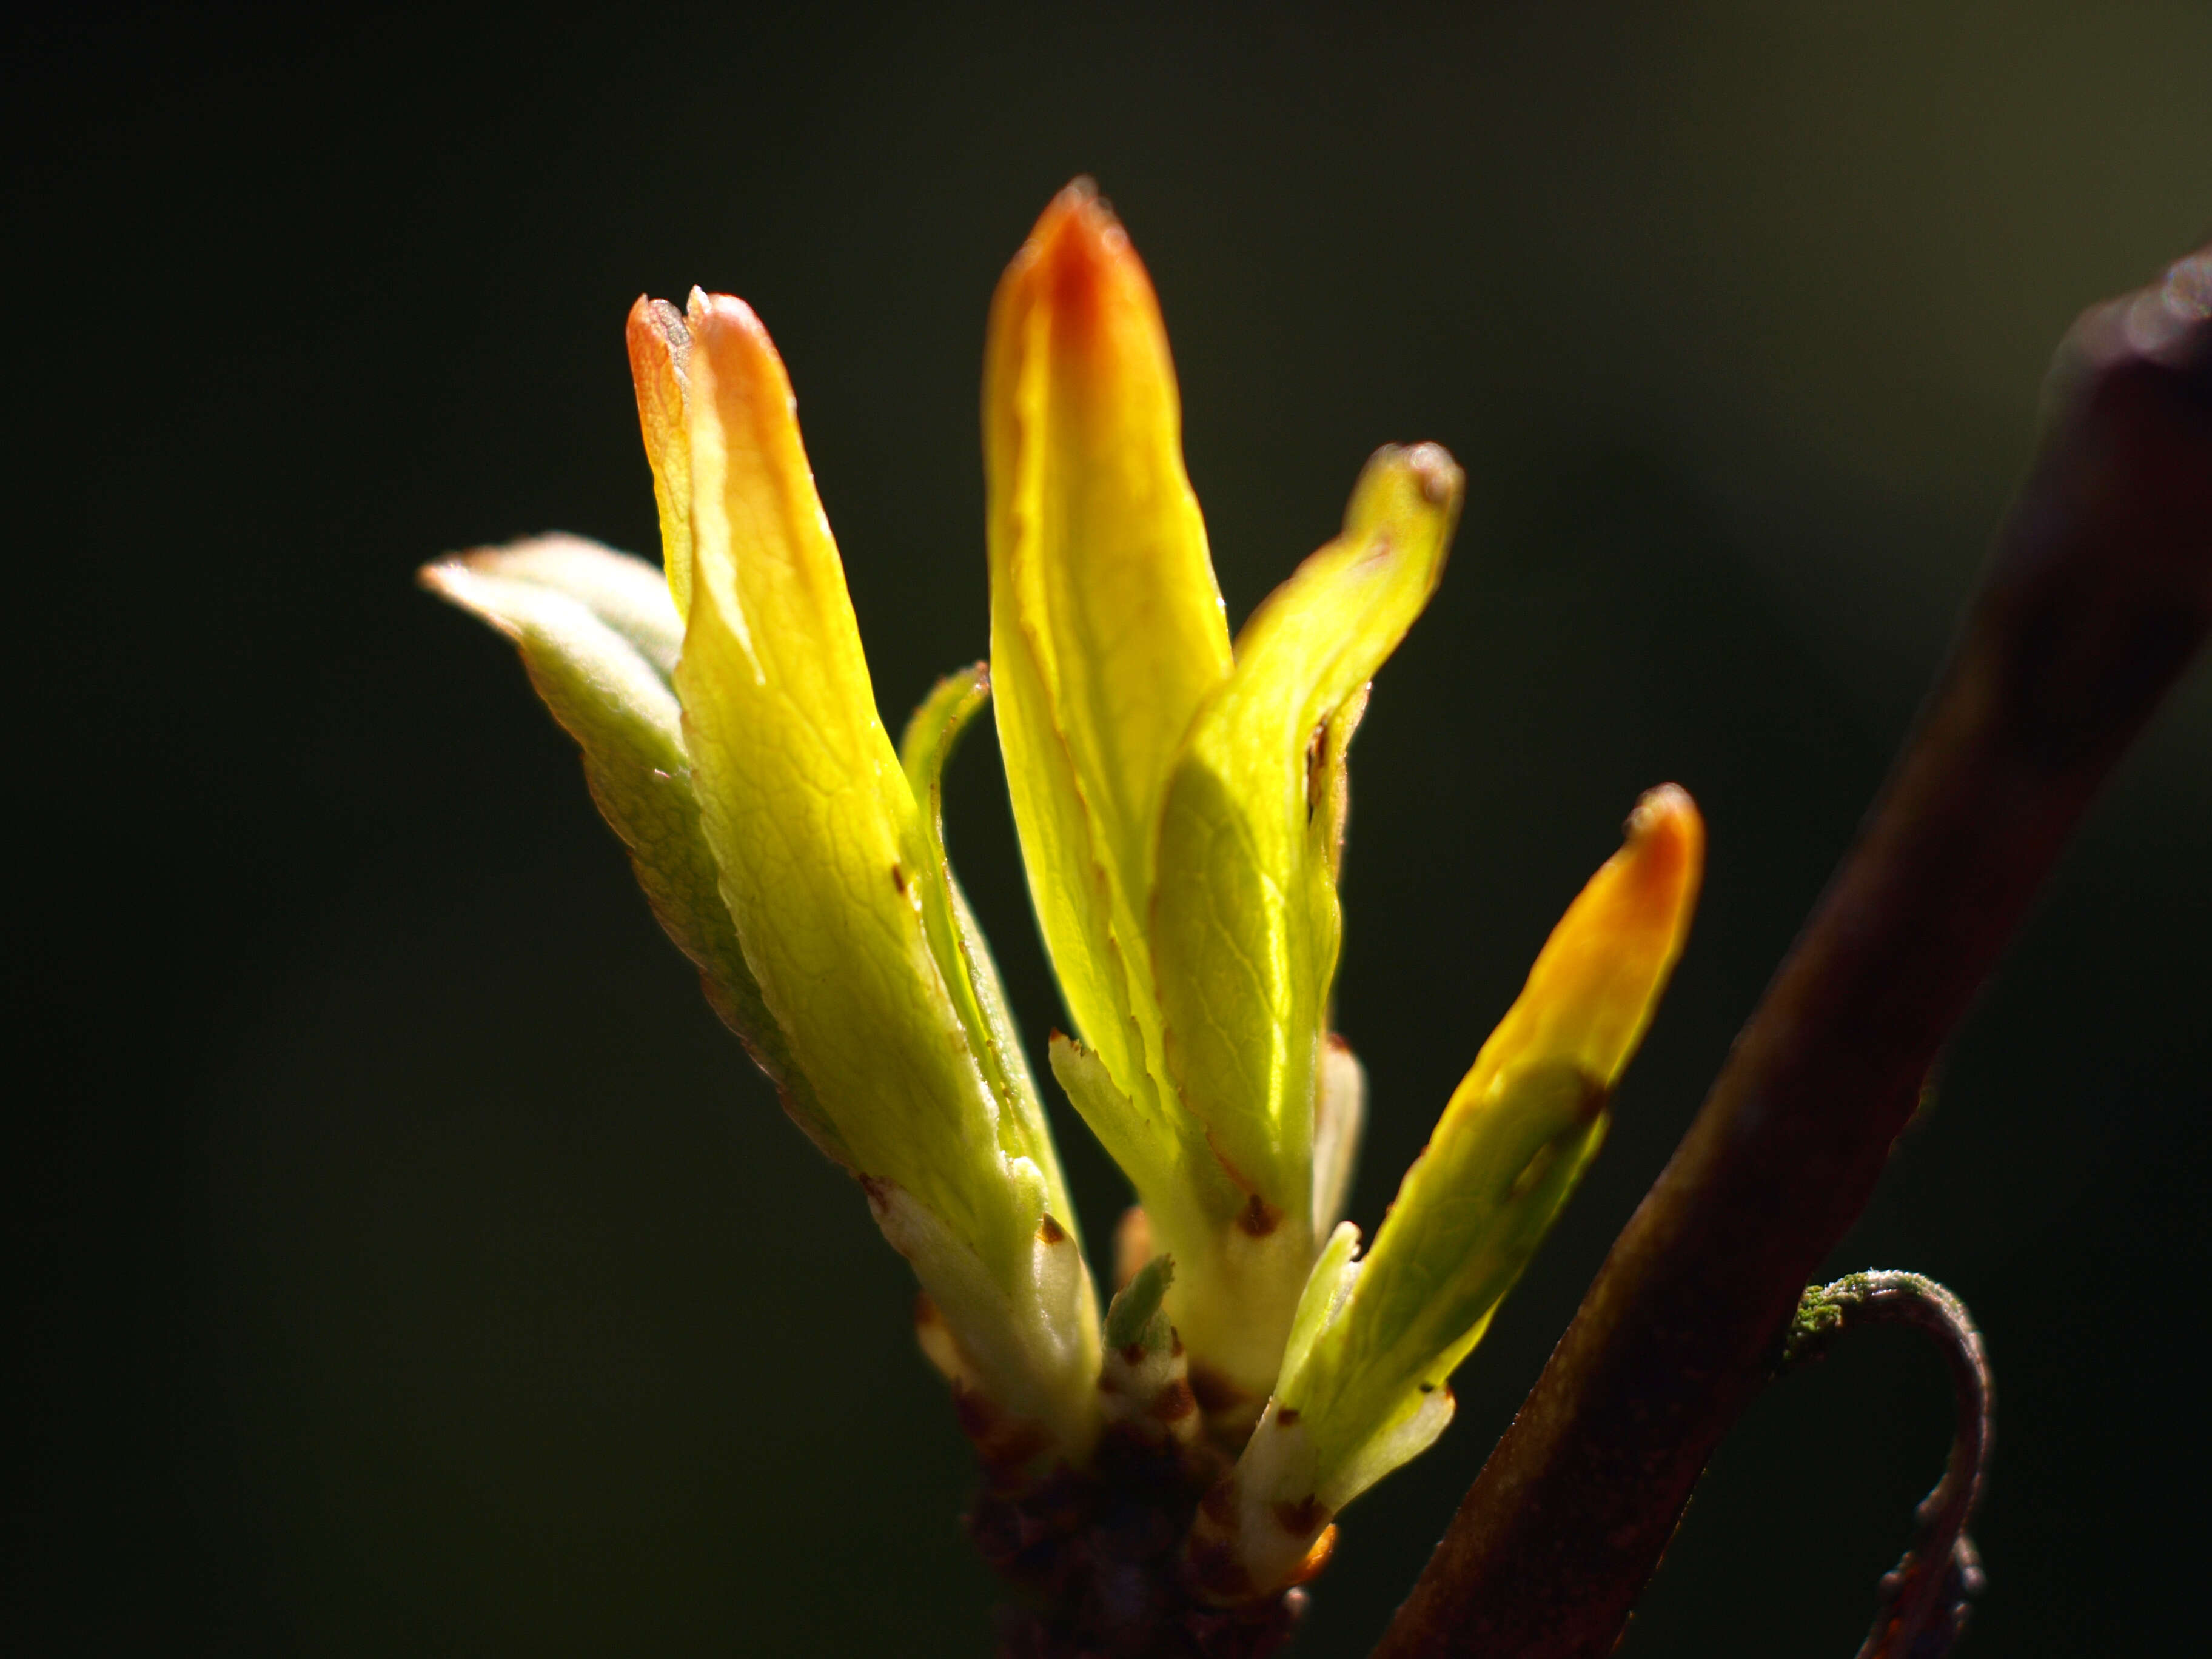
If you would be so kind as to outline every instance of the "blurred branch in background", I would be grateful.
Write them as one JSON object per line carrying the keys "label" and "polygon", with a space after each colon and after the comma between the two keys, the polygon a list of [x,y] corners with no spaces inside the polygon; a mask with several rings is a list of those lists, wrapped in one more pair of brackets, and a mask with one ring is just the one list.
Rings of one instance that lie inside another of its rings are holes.
{"label": "blurred branch in background", "polygon": [[1770,1374],[1778,1340],[1806,1284],[1869,1200],[1895,1139],[1914,1116],[1929,1066],[1990,974],[2096,792],[2212,629],[2212,246],[2143,289],[2091,309],[2068,336],[2053,368],[2042,448],[2004,528],[1954,649],[1866,823],[1746,1028],[1681,1146],[1615,1243],[1577,1316],[1375,1654],[1380,1659],[1462,1653],[1578,1659],[1613,1649],[1711,1455]]}

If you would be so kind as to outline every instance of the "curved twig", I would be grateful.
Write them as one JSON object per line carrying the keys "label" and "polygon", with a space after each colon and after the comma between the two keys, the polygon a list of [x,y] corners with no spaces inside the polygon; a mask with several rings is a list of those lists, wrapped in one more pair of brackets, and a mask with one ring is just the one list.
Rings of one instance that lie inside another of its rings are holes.
{"label": "curved twig", "polygon": [[1944,1659],[1965,1627],[1972,1601],[1985,1585],[1978,1553],[1966,1529],[1984,1489],[1992,1433],[1993,1382],[1981,1337],[1963,1303],[1946,1287],[1918,1273],[1873,1269],[1805,1291],[1784,1351],[1784,1369],[1817,1358],[1841,1331],[1869,1323],[1904,1323],[1932,1337],[1946,1361],[1954,1389],[1956,1425],[1944,1475],[1916,1510],[1917,1530],[1911,1547],[1881,1582],[1880,1609],[1856,1659]]}

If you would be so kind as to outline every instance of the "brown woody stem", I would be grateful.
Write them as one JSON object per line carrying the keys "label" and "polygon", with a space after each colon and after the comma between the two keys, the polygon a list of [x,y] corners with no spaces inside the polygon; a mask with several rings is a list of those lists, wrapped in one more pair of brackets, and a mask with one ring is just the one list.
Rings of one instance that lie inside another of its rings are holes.
{"label": "brown woody stem", "polygon": [[1454,1654],[1593,1659],[1613,1650],[1711,1453],[1765,1379],[1774,1344],[1807,1282],[1863,1207],[1936,1055],[1995,964],[2093,796],[2212,628],[2212,247],[2148,288],[2086,313],[2058,353],[2044,441],[1948,660],[1862,832],[1783,963],[1675,1155],[1620,1237],[1565,1334],[1376,1652],[1378,1659]]}

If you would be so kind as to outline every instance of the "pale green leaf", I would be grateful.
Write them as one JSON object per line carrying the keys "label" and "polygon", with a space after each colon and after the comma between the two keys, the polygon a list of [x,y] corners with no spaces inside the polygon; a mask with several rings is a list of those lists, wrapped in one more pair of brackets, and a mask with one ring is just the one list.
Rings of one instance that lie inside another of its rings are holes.
{"label": "pale green leaf", "polygon": [[1364,1069],[1343,1038],[1332,1034],[1325,1040],[1316,1111],[1313,1181],[1315,1236],[1322,1237],[1340,1219],[1347,1202],[1365,1121],[1366,1079]]}
{"label": "pale green leaf", "polygon": [[1313,1343],[1333,1320],[1356,1283],[1359,1267],[1356,1259],[1360,1238],[1358,1229],[1351,1222],[1338,1223],[1313,1267],[1301,1296],[1284,1351],[1279,1391],[1294,1386],[1303,1372]]}
{"label": "pale green leaf", "polygon": [[1114,1297],[1104,1321],[1104,1340],[1108,1346],[1119,1349],[1140,1345],[1148,1350],[1166,1344],[1170,1329],[1161,1314],[1162,1303],[1174,1277],[1172,1257],[1160,1255],[1151,1259]]}
{"label": "pale green leaf", "polygon": [[[971,1046],[1000,1104],[1000,1124],[1011,1152],[1054,1167],[1041,1106],[994,959],[972,915],[945,851],[942,823],[943,772],[968,725],[989,698],[990,683],[986,664],[942,678],[912,715],[902,739],[899,757],[917,803],[928,860],[916,875],[921,888],[924,919],[933,949]],[[1066,1194],[1054,1194],[1055,1214],[1072,1233],[1078,1230]]]}
{"label": "pale green leaf", "polygon": [[824,1114],[762,999],[720,893],[696,802],[675,696],[669,683],[680,632],[660,572],[649,563],[577,538],[555,535],[448,558],[425,567],[421,578],[431,590],[494,625],[516,645],[535,690],[581,750],[592,795],[628,851],[641,886],[662,927],[699,970],[708,1000],[780,1088],[787,1111],[832,1158],[849,1162],[842,1138]]}
{"label": "pale green leaf", "polygon": [[[1101,1359],[1095,1291],[1079,1245],[1071,1232],[1054,1224],[1037,1226],[1025,1243],[1018,1279],[1010,1284],[1004,1270],[912,1193],[892,1182],[863,1179],[872,1213],[887,1241],[907,1259],[953,1341],[938,1362],[965,1386],[979,1389],[991,1404],[1013,1418],[1042,1423],[1052,1435],[1051,1456],[1081,1462],[1101,1420],[1095,1387]],[[1009,1199],[1029,1212],[1046,1214],[1044,1176],[1028,1159],[1010,1162],[1006,1179]]]}

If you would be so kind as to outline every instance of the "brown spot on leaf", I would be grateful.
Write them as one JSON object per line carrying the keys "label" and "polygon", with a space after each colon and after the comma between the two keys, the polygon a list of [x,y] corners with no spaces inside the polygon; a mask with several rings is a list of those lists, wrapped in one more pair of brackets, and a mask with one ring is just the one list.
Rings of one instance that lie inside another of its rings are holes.
{"label": "brown spot on leaf", "polygon": [[1135,1341],[1124,1346],[1118,1351],[1120,1357],[1127,1365],[1134,1368],[1142,1363],[1147,1352],[1143,1341]]}
{"label": "brown spot on leaf", "polygon": [[1282,1222],[1284,1211],[1267,1203],[1257,1192],[1253,1192],[1237,1224],[1242,1231],[1253,1237],[1264,1237],[1273,1233]]}
{"label": "brown spot on leaf", "polygon": [[1273,1517],[1285,1532],[1297,1539],[1310,1537],[1328,1521],[1330,1511],[1311,1494],[1297,1503],[1285,1501],[1277,1503],[1273,1509]]}
{"label": "brown spot on leaf", "polygon": [[1276,1426],[1286,1428],[1295,1425],[1299,1419],[1300,1414],[1297,1408],[1285,1406],[1278,1408],[1275,1418]]}
{"label": "brown spot on leaf", "polygon": [[1048,1247],[1063,1243],[1069,1238],[1066,1231],[1048,1212],[1042,1215],[1036,1231],[1037,1241]]}
{"label": "brown spot on leaf", "polygon": [[1161,1389],[1151,1407],[1151,1414],[1163,1424],[1173,1424],[1190,1416],[1197,1410],[1196,1399],[1186,1380],[1178,1377]]}
{"label": "brown spot on leaf", "polygon": [[896,890],[902,896],[908,891],[907,878],[902,865],[895,861],[890,867],[890,878]]}

